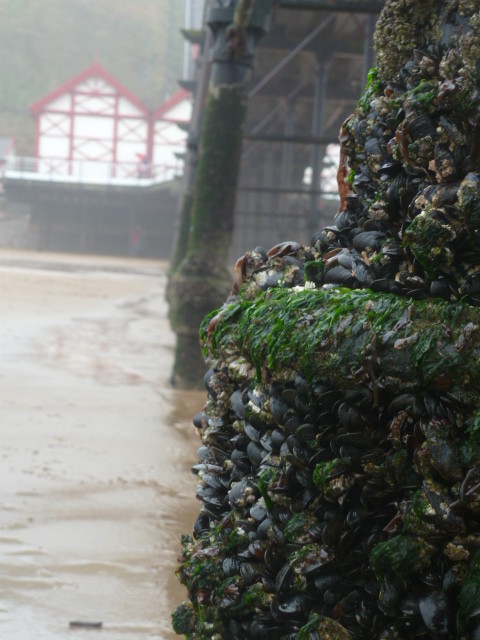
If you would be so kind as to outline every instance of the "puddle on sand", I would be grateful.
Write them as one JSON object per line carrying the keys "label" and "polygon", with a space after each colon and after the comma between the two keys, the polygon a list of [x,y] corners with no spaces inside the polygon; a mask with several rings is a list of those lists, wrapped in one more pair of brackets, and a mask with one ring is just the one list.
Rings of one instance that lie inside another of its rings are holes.
{"label": "puddle on sand", "polygon": [[[3,252],[0,270],[0,398],[2,409],[0,418],[2,515],[0,525],[1,592],[0,636],[14,640],[87,639],[92,637],[126,640],[178,638],[170,628],[170,613],[186,595],[174,574],[182,533],[190,532],[200,506],[194,497],[196,482],[189,469],[195,462],[199,441],[191,420],[205,401],[205,393],[185,393],[169,388],[174,339],[167,322],[164,295],[166,265],[156,262],[117,261],[98,258],[77,258]],[[102,622],[102,630],[69,628],[70,621]]]}

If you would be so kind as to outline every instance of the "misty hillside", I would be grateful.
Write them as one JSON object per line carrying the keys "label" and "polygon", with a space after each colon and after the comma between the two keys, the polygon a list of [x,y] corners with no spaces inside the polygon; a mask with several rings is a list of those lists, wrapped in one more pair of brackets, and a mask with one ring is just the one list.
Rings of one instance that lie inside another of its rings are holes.
{"label": "misty hillside", "polygon": [[182,75],[183,39],[179,30],[183,25],[184,0],[0,0],[0,135],[15,136],[18,154],[31,156],[34,152],[34,123],[29,112],[30,105],[92,64],[97,56],[100,64],[151,108],[155,107],[166,97],[178,89],[177,80]]}

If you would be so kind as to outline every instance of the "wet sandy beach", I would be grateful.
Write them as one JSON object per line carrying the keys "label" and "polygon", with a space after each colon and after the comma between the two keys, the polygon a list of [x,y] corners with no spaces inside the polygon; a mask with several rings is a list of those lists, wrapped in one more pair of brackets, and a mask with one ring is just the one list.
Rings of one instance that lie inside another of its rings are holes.
{"label": "wet sandy beach", "polygon": [[[3,251],[0,256],[0,349],[1,537],[1,580],[0,637],[11,640],[100,638],[125,640],[147,638],[170,640],[177,637],[170,628],[170,612],[186,595],[174,575],[181,533],[190,532],[200,504],[194,499],[196,483],[188,468],[195,463],[199,441],[190,420],[205,401],[205,393],[183,393],[169,388],[174,339],[168,325],[165,299],[166,263]],[[69,629],[69,623],[76,620],[103,623],[102,631]]]}

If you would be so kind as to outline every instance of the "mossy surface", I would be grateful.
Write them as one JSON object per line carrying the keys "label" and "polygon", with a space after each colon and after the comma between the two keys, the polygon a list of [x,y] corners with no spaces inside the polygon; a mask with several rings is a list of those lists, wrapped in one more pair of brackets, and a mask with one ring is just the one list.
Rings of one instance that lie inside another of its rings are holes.
{"label": "mossy surface", "polygon": [[269,492],[269,486],[275,482],[277,478],[277,472],[273,468],[268,468],[263,470],[259,477],[258,484],[259,489],[262,496],[268,509],[273,508],[274,502]]}
{"label": "mossy surface", "polygon": [[173,273],[177,268],[186,255],[189,236],[191,210],[193,199],[192,193],[188,192],[184,194],[181,206],[179,222],[174,252],[170,264],[170,272]]}
{"label": "mossy surface", "polygon": [[198,328],[206,314],[218,305],[226,297],[231,286],[231,278],[224,267],[216,263],[214,259],[196,252],[191,252],[183,260],[171,278],[169,293],[169,299],[170,305],[169,316],[172,327],[177,333],[188,331],[198,337]]}
{"label": "mossy surface", "polygon": [[212,359],[222,357],[228,361],[229,354],[243,353],[255,367],[259,379],[268,377],[268,371],[278,372],[287,369],[301,372],[310,381],[327,381],[343,388],[352,387],[363,379],[380,386],[385,391],[424,391],[441,387],[474,407],[478,401],[478,381],[480,377],[480,330],[474,330],[469,337],[469,348],[462,345],[462,331],[468,323],[480,328],[480,310],[471,306],[435,300],[415,301],[391,294],[379,294],[366,290],[328,289],[295,291],[276,288],[252,301],[242,299],[225,307],[209,336],[208,327],[211,319],[217,312],[210,313],[203,321],[200,332],[204,353]]}
{"label": "mossy surface", "polygon": [[188,251],[205,252],[216,255],[220,264],[226,264],[234,218],[234,206],[240,159],[243,127],[247,105],[245,84],[236,86],[221,86],[210,92],[205,110],[203,129],[199,154],[200,159],[197,171],[189,230]]}
{"label": "mossy surface", "polygon": [[[208,311],[217,306],[224,300],[231,285],[231,277],[225,272],[234,220],[234,205],[240,162],[243,126],[247,108],[247,84],[223,85],[210,89],[207,100],[199,149],[199,160],[193,194],[185,194],[181,215],[179,232],[172,264],[172,272],[168,287],[171,326],[177,335],[188,332],[191,338],[196,337],[201,320]],[[177,348],[174,371],[178,386],[186,388],[202,387],[203,371],[199,370],[197,348],[192,363],[187,350]]]}
{"label": "mossy surface", "polygon": [[177,336],[172,380],[175,386],[186,389],[200,389],[206,368],[202,355],[198,335],[198,328],[205,314],[220,303],[226,297],[231,285],[231,279],[226,270],[212,260],[204,257],[203,255],[192,252],[182,261],[175,272],[171,274],[168,290],[169,312],[170,323]]}

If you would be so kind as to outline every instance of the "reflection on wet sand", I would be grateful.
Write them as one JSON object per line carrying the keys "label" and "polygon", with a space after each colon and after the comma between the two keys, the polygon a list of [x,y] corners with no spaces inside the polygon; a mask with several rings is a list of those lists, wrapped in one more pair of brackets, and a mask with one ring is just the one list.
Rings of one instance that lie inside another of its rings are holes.
{"label": "reflection on wet sand", "polygon": [[205,401],[205,393],[182,393],[169,387],[174,339],[168,325],[164,296],[166,265],[156,262],[58,256],[3,252],[0,265],[1,291],[0,377],[1,411],[1,468],[2,514],[0,530],[2,571],[0,617],[0,636],[11,640],[90,637],[95,629],[69,628],[70,621],[102,622],[101,638],[128,640],[146,637],[169,640],[177,637],[170,628],[170,613],[186,594],[174,575],[181,533],[190,532],[199,507],[195,499],[195,479],[189,471],[200,443],[190,420]]}

